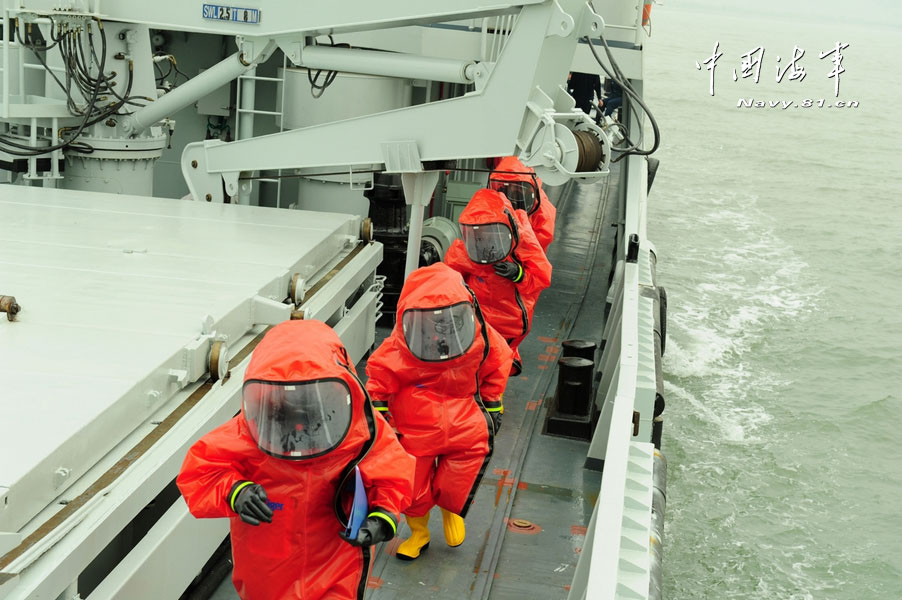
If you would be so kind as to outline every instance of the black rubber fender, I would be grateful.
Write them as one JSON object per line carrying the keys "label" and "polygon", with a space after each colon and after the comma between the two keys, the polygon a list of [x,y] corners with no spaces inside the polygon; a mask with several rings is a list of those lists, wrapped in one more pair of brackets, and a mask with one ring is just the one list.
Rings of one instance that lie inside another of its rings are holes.
{"label": "black rubber fender", "polygon": [[667,315],[667,295],[664,287],[658,286],[659,300],[659,314],[661,337],[661,351],[662,357],[665,351]]}
{"label": "black rubber fender", "polygon": [[660,162],[658,159],[649,157],[647,159],[647,194],[649,193],[652,187]]}

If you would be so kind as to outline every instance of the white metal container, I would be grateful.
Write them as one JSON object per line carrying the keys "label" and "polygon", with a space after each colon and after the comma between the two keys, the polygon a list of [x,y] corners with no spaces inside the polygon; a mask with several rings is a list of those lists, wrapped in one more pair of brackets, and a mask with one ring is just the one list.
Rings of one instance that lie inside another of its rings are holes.
{"label": "white metal container", "polygon": [[[320,98],[313,98],[306,68],[290,68],[279,71],[284,80],[284,104],[281,108],[282,116],[282,126],[286,129],[295,129],[397,109],[411,105],[411,80],[339,72]],[[297,208],[305,210],[328,211],[364,216],[368,215],[369,203],[363,194],[363,189],[371,184],[371,175],[327,175],[300,179]],[[327,74],[323,71],[318,79],[321,84]]]}

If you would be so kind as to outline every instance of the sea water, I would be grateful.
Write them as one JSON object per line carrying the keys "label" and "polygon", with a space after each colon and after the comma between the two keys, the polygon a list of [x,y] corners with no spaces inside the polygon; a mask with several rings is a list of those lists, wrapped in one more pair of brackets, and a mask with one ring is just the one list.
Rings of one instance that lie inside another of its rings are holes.
{"label": "sea water", "polygon": [[[649,196],[648,235],[658,249],[658,278],[670,297],[666,350],[664,451],[669,461],[665,555],[665,597],[669,600],[722,599],[902,599],[902,463],[898,442],[902,428],[902,78],[902,20],[898,3],[867,0],[856,2],[722,2],[714,0],[668,0],[652,10],[652,36],[647,45],[645,95],[662,131],[661,165]],[[838,92],[834,72],[837,43],[842,57]],[[713,88],[709,66],[718,42]],[[789,65],[797,47],[805,55]],[[757,84],[753,62],[761,57]]]}

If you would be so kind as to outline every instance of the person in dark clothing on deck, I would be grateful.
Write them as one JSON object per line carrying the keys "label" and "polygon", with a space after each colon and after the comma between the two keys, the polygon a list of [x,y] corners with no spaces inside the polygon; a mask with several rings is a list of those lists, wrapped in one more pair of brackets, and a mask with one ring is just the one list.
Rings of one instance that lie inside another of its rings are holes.
{"label": "person in dark clothing on deck", "polygon": [[622,105],[622,88],[617,82],[606,78],[604,86],[605,97],[599,101],[599,107],[603,110],[602,115],[605,117],[609,116]]}
{"label": "person in dark clothing on deck", "polygon": [[568,93],[575,99],[576,107],[588,114],[590,114],[594,99],[602,97],[600,76],[596,74],[577,72],[571,72],[568,76],[567,87]]}

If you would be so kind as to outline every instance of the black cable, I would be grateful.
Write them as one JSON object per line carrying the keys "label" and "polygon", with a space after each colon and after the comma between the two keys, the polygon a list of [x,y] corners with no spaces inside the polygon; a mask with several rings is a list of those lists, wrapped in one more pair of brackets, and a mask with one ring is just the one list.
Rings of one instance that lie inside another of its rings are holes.
{"label": "black cable", "polygon": [[[629,131],[627,127],[623,124],[615,121],[614,125],[618,127],[618,128],[622,130],[622,136],[624,140],[630,146],[635,146],[629,137]],[[619,161],[619,156],[618,159]]]}
{"label": "black cable", "polygon": [[117,112],[128,100],[132,87],[133,81],[133,61],[129,60],[129,74],[124,97],[120,96],[114,92],[112,93],[119,98],[119,102],[112,105],[107,110],[107,111],[90,121],[87,125],[88,126],[95,124],[113,115],[121,114]]}
{"label": "black cable", "polygon": [[[76,41],[78,52],[74,55],[78,67],[77,72],[81,73],[81,84],[83,95],[87,95],[93,87],[100,86],[99,93],[110,94],[120,101],[112,104],[105,109],[101,109],[97,117],[87,125],[91,125],[113,114],[122,115],[131,114],[118,112],[126,104],[142,107],[147,105],[133,102],[137,99],[152,101],[152,99],[141,96],[130,96],[134,73],[134,65],[132,60],[128,60],[128,79],[125,94],[119,94],[115,89],[115,75],[108,77],[102,71],[95,79],[90,73],[90,68],[83,47],[79,33]],[[100,62],[98,58],[94,42],[94,37],[89,23],[87,27],[87,38],[91,56],[95,65]]]}
{"label": "black cable", "polygon": [[[157,89],[161,89],[167,92],[173,88],[168,88],[163,85],[166,79],[172,74],[173,68],[171,61],[167,61],[169,66],[168,71],[163,75],[156,79]],[[160,72],[162,73],[162,68],[160,68]],[[174,85],[171,87],[175,87]]]}
{"label": "black cable", "polygon": [[[128,81],[126,85],[126,91],[121,96],[115,89],[115,82],[113,77],[107,77],[101,72],[98,77],[103,79],[106,86],[105,92],[109,93],[116,97],[119,101],[114,111],[111,109],[106,112],[125,115],[131,113],[120,113],[119,110],[126,104],[134,105],[139,107],[147,105],[135,103],[134,99],[142,99],[152,101],[151,99],[144,97],[137,96],[133,97],[129,95],[131,90],[132,84],[134,65],[133,61],[129,58],[128,63]],[[88,33],[88,38],[91,55],[95,63],[98,63],[96,51],[94,44],[92,31],[89,24]]]}
{"label": "black cable", "polygon": [[[108,78],[104,73],[100,72],[95,80],[90,74],[90,68],[83,52],[83,48],[80,42],[80,34],[78,47],[82,63],[82,71],[86,74],[89,81],[95,81],[99,85],[104,85],[100,93],[111,93],[121,100],[124,98],[114,90],[115,82],[115,74]],[[94,45],[92,32],[89,24],[88,29],[88,45],[95,65],[98,63],[96,51]]]}
{"label": "black cable", "polygon": [[[613,56],[605,37],[601,33],[600,38],[605,49],[607,56],[614,71],[614,76],[600,60],[589,37],[585,38],[596,60],[608,77],[620,84],[621,89],[626,89],[628,97],[634,98],[647,114],[652,124],[655,135],[655,144],[651,151],[638,150],[644,139],[644,119],[639,119],[639,140],[634,144],[626,137],[629,147],[625,149],[615,149],[623,153],[611,162],[616,162],[630,154],[646,155],[655,152],[660,142],[660,133],[653,115],[641,99],[629,80],[622,71]],[[594,11],[594,6],[590,0],[589,4]]]}
{"label": "black cable", "polygon": [[[67,70],[67,85],[70,86],[73,81],[84,99],[88,97],[93,93],[94,87],[100,93],[98,85],[79,60],[79,49],[81,45],[78,30],[73,30],[60,46],[64,64]],[[73,101],[70,111],[74,114],[83,115],[82,110]],[[85,109],[90,111],[94,110],[92,104],[86,104]]]}
{"label": "black cable", "polygon": [[[190,78],[178,68],[174,57],[171,60],[172,67],[176,71],[176,75],[181,75],[185,80],[186,83]],[[173,82],[173,86],[176,87],[180,84],[177,83],[177,76]]]}
{"label": "black cable", "polygon": [[122,107],[127,104],[131,106],[144,107],[148,105],[145,103],[139,103],[134,100],[142,100],[153,103],[153,99],[145,96],[134,96],[128,95],[132,89],[134,68],[133,61],[129,60],[129,66],[128,79],[124,96],[115,91],[114,89],[110,88],[109,92],[119,100],[114,114],[120,116],[132,115],[132,111],[120,112]]}
{"label": "black cable", "polygon": [[[95,17],[101,36],[101,46],[100,61],[98,66],[99,78],[95,81],[99,81],[106,76],[103,76],[107,51],[107,44],[106,35],[101,20]],[[88,105],[89,109],[85,119],[79,127],[75,134],[70,138],[70,143],[76,139],[89,124],[90,117],[95,107],[100,87],[99,83],[94,88]],[[104,114],[94,120],[91,124],[95,123],[108,115]],[[64,128],[60,129],[60,134],[70,128]]]}
{"label": "black cable", "polygon": [[[84,45],[81,38],[81,33],[79,30],[74,37],[72,45],[72,57],[76,68],[75,71],[76,76],[80,77],[84,85],[98,85],[104,81],[102,72],[96,79],[90,74],[90,67],[84,53]],[[93,46],[92,36],[89,36],[89,45]]]}
{"label": "black cable", "polygon": [[[609,52],[609,59],[613,61],[611,66],[614,70],[614,75],[610,72],[598,56],[590,39],[586,36],[586,40],[589,45],[594,57],[609,78],[621,87],[622,93],[626,93],[628,97],[638,97],[634,89],[628,79],[622,72]],[[635,143],[628,141],[629,147],[616,149],[622,154],[611,162],[616,162],[634,152],[638,150],[644,138],[644,123],[642,119],[639,122],[639,140]]]}
{"label": "black cable", "polygon": [[65,74],[65,84],[62,88],[67,100],[67,108],[71,114],[76,115],[78,114],[77,108],[71,94],[71,73],[67,59],[66,51],[65,47],[69,40],[70,31],[63,23],[59,28],[59,36],[58,40],[59,46],[58,50],[63,61]]}
{"label": "black cable", "polygon": [[334,81],[337,75],[337,71],[328,71],[322,84],[321,85],[318,81],[323,70],[317,70],[315,76],[308,67],[307,72],[308,80],[311,87],[311,94],[315,99],[319,99],[325,91]]}
{"label": "black cable", "polygon": [[168,71],[164,74],[162,72],[162,68],[157,64],[159,63],[154,62],[155,69],[158,69],[161,75],[155,79],[158,84],[163,83],[166,78],[170,76],[173,70],[173,65],[171,61],[167,60],[168,65],[169,67]]}
{"label": "black cable", "polygon": [[[103,93],[108,93],[117,98],[118,102],[113,103],[105,109],[101,109],[98,115],[89,122],[88,126],[92,125],[107,118],[112,115],[123,115],[132,114],[128,112],[120,112],[123,106],[127,104],[141,107],[147,105],[135,102],[134,100],[143,100],[152,101],[151,98],[130,95],[134,79],[134,64],[132,60],[128,59],[128,68],[126,88],[123,94],[119,94],[115,89],[115,77],[108,77],[101,71],[96,78],[91,77],[87,65],[86,58],[80,46],[79,47],[83,64],[81,68],[82,72],[87,74],[90,81],[98,86],[103,85],[104,87],[100,88]],[[91,55],[95,63],[99,63],[91,29],[89,23],[88,32],[88,42]],[[105,42],[105,33],[103,38]]]}
{"label": "black cable", "polygon": [[[7,139],[0,138],[0,145],[6,146],[3,151],[16,156],[25,156],[29,157],[41,155],[56,151],[67,147],[74,151],[85,153],[89,153],[94,150],[90,145],[75,141],[85,128],[110,114],[108,109],[91,123],[92,114],[95,109],[101,82],[105,80],[104,71],[107,46],[106,35],[101,21],[95,17],[101,35],[102,47],[99,68],[100,77],[90,79],[96,82],[87,105],[88,110],[83,113],[79,111],[79,115],[84,114],[84,118],[78,127],[63,127],[56,134],[61,137],[64,131],[75,129],[75,133],[67,140],[58,144],[38,148],[14,142]],[[59,39],[64,42],[59,47],[65,56],[64,63],[66,64],[67,82],[66,90],[68,100],[74,105],[70,94],[73,63],[65,61],[72,59],[72,55],[62,49],[67,45],[72,43],[76,30],[66,31]],[[16,31],[18,34],[18,26],[16,22]],[[77,72],[78,66],[74,65]],[[77,50],[75,59],[77,62]]]}
{"label": "black cable", "polygon": [[55,42],[59,42],[62,38],[62,24],[56,24],[52,16],[48,15],[48,19],[50,20],[52,25],[55,25],[56,30],[56,34],[54,34],[53,26],[50,31],[51,39]]}
{"label": "black cable", "polygon": [[[337,76],[338,71],[331,70],[327,71],[323,83],[319,83],[319,78],[322,73],[322,69],[317,70],[315,75],[313,75],[311,69],[307,67],[307,73],[308,81],[311,87],[311,94],[315,99],[319,99],[325,91],[334,81]],[[350,44],[344,43],[336,44],[331,34],[328,37],[332,47],[339,47],[350,48]],[[313,44],[318,45],[315,39]]]}
{"label": "black cable", "polygon": [[[56,75],[50,68],[44,59],[39,53],[45,50],[37,50],[33,45],[27,44],[22,40],[17,27],[15,29],[16,38],[18,43],[23,46],[29,48],[37,59],[45,69],[53,78],[63,92],[67,91],[65,87]],[[54,47],[58,44],[60,40],[56,40]]]}
{"label": "black cable", "polygon": [[[660,144],[660,132],[656,121],[650,110],[617,65],[604,36],[600,35],[601,39],[612,67],[617,75],[613,74],[601,60],[596,51],[591,39],[587,35],[585,39],[596,61],[608,77],[615,81],[628,96],[636,101],[648,116],[654,132],[654,142],[651,150],[642,150],[637,147],[642,142],[643,134],[640,129],[640,137],[638,142],[623,150],[618,150],[623,153],[611,162],[616,162],[629,155],[648,156],[655,152]],[[640,119],[640,128],[642,121]]]}
{"label": "black cable", "polygon": [[[180,75],[184,78],[186,83],[190,78],[178,68],[177,61],[173,55],[159,51],[154,54],[154,57],[166,56],[169,68],[165,74],[162,74],[162,67],[161,69],[155,61],[154,63],[155,69],[159,69],[161,75],[154,80],[159,84],[163,83],[167,77],[168,77],[172,74],[173,70],[176,72],[176,76],[173,80],[172,88],[178,87],[178,76]],[[167,88],[162,88],[158,87],[158,89],[165,89]]]}
{"label": "black cable", "polygon": [[73,76],[69,56],[66,47],[71,41],[71,32],[68,31],[68,26],[66,26],[66,31],[65,36],[60,45],[60,52],[66,72],[66,92],[69,111],[74,115],[78,115],[82,113],[78,108],[72,96],[71,91]]}
{"label": "black cable", "polygon": [[[36,48],[42,52],[46,52],[54,48],[59,42],[59,38],[54,37],[54,29],[56,24],[51,15],[47,15],[47,18],[51,21],[50,34],[53,44],[46,46],[46,40],[40,30],[39,26],[35,26],[41,36],[44,45],[40,48],[37,48],[32,42],[32,49]],[[31,24],[29,24],[28,34],[31,32]]]}

